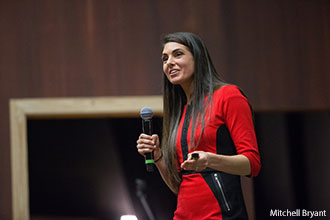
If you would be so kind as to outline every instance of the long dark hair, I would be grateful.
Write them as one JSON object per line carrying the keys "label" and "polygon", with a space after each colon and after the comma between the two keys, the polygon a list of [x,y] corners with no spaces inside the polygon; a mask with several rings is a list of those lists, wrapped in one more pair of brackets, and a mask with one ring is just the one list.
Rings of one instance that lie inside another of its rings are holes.
{"label": "long dark hair", "polygon": [[[201,138],[205,125],[204,117],[205,113],[205,108],[210,107],[213,97],[213,91],[225,84],[217,72],[213,64],[207,49],[200,37],[192,33],[184,32],[178,32],[176,33],[169,34],[164,37],[162,47],[164,48],[165,44],[171,42],[179,43],[187,47],[194,57],[194,85],[191,99],[192,113],[192,127],[191,131],[192,137],[195,132],[196,125],[201,123]],[[178,172],[177,166],[176,143],[177,132],[179,123],[184,107],[187,103],[186,95],[180,85],[173,85],[163,73],[163,100],[164,104],[163,119],[162,150],[164,154],[165,161],[169,175],[170,181],[168,184],[177,191],[181,178]],[[189,145],[193,148],[197,147],[198,143],[191,141]],[[207,101],[205,104],[205,97],[207,97]]]}

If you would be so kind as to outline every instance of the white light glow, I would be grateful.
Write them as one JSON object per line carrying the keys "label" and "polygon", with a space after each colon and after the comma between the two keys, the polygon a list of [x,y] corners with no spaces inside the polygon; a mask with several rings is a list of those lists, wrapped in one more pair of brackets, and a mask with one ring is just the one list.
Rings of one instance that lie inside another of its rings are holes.
{"label": "white light glow", "polygon": [[125,215],[121,216],[120,220],[138,220],[138,218],[134,215]]}

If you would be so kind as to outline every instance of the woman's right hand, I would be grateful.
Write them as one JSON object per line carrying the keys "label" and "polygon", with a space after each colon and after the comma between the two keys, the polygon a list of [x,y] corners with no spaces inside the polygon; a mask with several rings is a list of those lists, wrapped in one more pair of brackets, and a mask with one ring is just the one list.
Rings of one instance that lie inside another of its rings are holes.
{"label": "woman's right hand", "polygon": [[141,133],[143,134],[140,134],[139,138],[137,141],[137,148],[139,153],[143,156],[147,153],[154,151],[154,157],[155,159],[159,158],[161,154],[160,149],[160,147],[159,138],[157,134],[151,135],[153,136],[148,135]]}

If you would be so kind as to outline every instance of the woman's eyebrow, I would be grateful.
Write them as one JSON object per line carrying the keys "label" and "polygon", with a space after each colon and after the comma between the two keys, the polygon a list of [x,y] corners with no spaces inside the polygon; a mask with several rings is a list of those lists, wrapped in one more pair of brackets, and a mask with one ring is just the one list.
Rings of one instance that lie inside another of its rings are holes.
{"label": "woman's eyebrow", "polygon": [[[181,48],[177,48],[173,50],[169,53],[173,53],[172,54],[180,50],[181,50]],[[162,56],[167,55],[169,54],[166,53],[162,53]]]}
{"label": "woman's eyebrow", "polygon": [[171,52],[174,53],[178,51],[182,49],[180,48],[176,48],[178,49],[175,49]]}

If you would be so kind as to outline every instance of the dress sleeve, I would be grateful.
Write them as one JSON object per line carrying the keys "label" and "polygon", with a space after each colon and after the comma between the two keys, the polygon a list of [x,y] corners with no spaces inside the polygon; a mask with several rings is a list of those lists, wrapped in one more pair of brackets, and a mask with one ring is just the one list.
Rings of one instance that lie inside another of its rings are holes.
{"label": "dress sleeve", "polygon": [[224,94],[222,108],[224,116],[225,123],[230,133],[232,139],[235,145],[237,153],[243,155],[247,157],[250,163],[251,169],[251,176],[257,176],[261,168],[260,157],[256,137],[252,116],[251,108],[248,101],[246,97],[244,97],[237,87],[231,87],[229,92]]}

